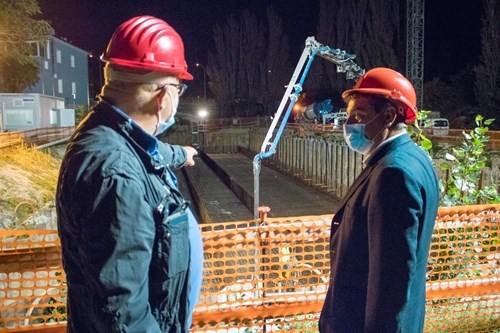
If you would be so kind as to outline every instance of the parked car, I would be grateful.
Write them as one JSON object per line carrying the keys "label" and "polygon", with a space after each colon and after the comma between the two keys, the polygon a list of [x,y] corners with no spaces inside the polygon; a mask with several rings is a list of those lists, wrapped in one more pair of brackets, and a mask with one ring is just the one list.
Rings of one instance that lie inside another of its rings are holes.
{"label": "parked car", "polygon": [[441,136],[445,136],[449,134],[449,123],[448,119],[444,118],[433,118],[435,119],[430,119],[430,125],[429,129],[431,134],[434,135]]}

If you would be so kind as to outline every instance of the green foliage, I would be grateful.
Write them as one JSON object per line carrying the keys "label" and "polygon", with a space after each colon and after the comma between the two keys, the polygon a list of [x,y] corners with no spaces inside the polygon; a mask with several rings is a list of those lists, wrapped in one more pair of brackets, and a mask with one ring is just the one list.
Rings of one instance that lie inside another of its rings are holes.
{"label": "green foliage", "polygon": [[417,119],[415,123],[408,126],[408,132],[413,141],[427,152],[429,152],[432,148],[432,143],[423,133],[423,129],[430,126],[430,121],[428,117],[431,111],[421,110],[417,113]]}
{"label": "green foliage", "polygon": [[463,279],[478,277],[483,277],[495,275],[495,268],[488,264],[489,256],[497,250],[499,244],[498,237],[498,225],[480,224],[472,226],[463,224],[449,228],[436,228],[433,235],[430,250],[430,255],[428,261],[428,269],[427,280],[432,282],[437,281],[441,281],[458,278]]}
{"label": "green foliage", "polygon": [[75,123],[78,124],[85,118],[90,111],[90,107],[87,105],[86,105],[77,106],[77,107],[75,111]]}
{"label": "green foliage", "polygon": [[481,183],[482,179],[482,170],[490,164],[490,154],[485,148],[489,138],[487,135],[489,125],[493,123],[494,119],[483,120],[482,115],[477,115],[475,120],[477,127],[468,133],[463,131],[464,138],[460,146],[452,149],[452,153],[447,153],[445,156],[446,162],[441,165],[441,170],[445,171],[446,177],[440,180],[441,193],[441,206],[451,206],[470,205],[486,203],[500,203],[500,197],[498,193],[498,189],[494,186],[483,187]]}
{"label": "green foliage", "polygon": [[35,308],[35,312],[42,312],[39,314],[44,316],[36,319],[32,323],[36,325],[39,324],[53,324],[67,321],[67,309],[66,304],[67,300],[66,297],[61,297],[57,299],[50,297],[45,304],[48,304],[52,306],[48,306],[41,308]]}
{"label": "green foliage", "polygon": [[26,88],[34,84],[38,81],[39,69],[39,65],[35,58],[31,57],[32,49],[28,42],[37,42],[44,46],[52,30],[51,26],[46,21],[33,18],[41,13],[37,0],[0,0],[0,91],[5,92],[21,92]]}

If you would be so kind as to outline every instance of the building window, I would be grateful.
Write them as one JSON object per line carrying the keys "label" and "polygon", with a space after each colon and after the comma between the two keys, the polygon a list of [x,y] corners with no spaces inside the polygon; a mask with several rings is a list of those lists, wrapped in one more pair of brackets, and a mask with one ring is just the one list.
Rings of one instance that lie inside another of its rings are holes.
{"label": "building window", "polygon": [[76,83],[74,82],[72,82],[72,94],[75,95],[76,95]]}
{"label": "building window", "polygon": [[33,110],[27,109],[20,109],[18,110],[5,110],[6,123],[10,125],[32,125],[34,119],[33,114]]}
{"label": "building window", "polygon": [[47,55],[47,59],[50,59],[51,58],[50,47],[50,41],[47,41],[46,46]]}
{"label": "building window", "polygon": [[43,45],[41,45],[37,43],[37,44],[39,51],[39,55],[40,57],[44,57],[45,59],[46,55],[46,47]]}
{"label": "building window", "polygon": [[63,83],[62,79],[58,79],[58,93],[61,93],[62,95],[63,91]]}
{"label": "building window", "polygon": [[44,62],[44,67],[47,71],[49,69],[48,62],[46,59]]}
{"label": "building window", "polygon": [[56,49],[56,59],[57,63],[61,63],[62,62],[61,59],[61,51],[58,49]]}
{"label": "building window", "polygon": [[30,47],[30,55],[33,56],[38,56],[38,50],[37,43],[35,42],[28,42],[28,43]]}
{"label": "building window", "polygon": [[70,60],[72,69],[73,68],[75,68],[75,59],[74,55],[71,55]]}

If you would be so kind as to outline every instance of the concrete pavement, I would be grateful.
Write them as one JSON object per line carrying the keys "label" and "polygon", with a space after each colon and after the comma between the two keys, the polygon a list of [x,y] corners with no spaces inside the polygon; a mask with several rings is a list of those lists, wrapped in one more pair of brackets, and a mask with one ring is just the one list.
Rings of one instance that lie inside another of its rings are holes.
{"label": "concrete pavement", "polygon": [[192,202],[192,207],[200,223],[222,222],[243,221],[253,219],[253,214],[240,200],[204,162],[200,158],[196,158],[196,165],[192,167],[185,167],[181,170],[176,170],[176,175],[178,176],[179,188],[186,198]]}
{"label": "concrete pavement", "polygon": [[[253,191],[254,182],[253,177],[252,160],[241,154],[236,153],[232,154],[210,154],[196,160],[196,166],[183,169],[185,180],[180,177],[178,181],[186,183],[179,186],[184,194],[189,187],[194,201],[198,202],[201,222],[219,222],[248,220],[253,218]],[[269,206],[272,211],[268,214],[272,217],[284,217],[332,214],[338,209],[339,200],[268,167],[262,165],[260,173],[260,199],[261,205]]]}

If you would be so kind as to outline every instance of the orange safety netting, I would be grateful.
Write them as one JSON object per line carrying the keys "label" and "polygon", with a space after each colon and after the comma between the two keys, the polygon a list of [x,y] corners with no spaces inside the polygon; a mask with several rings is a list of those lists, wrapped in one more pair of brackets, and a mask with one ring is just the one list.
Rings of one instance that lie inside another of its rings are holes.
{"label": "orange safety netting", "polygon": [[[200,300],[195,310],[193,332],[317,332],[317,321],[324,298],[329,277],[329,237],[331,216],[270,219],[263,223],[251,221],[202,225],[205,252],[204,277]],[[428,272],[426,321],[425,332],[493,332],[500,329],[500,260],[498,228],[500,217],[500,205],[440,208],[430,252]],[[60,244],[56,231],[5,231],[0,231],[0,332],[47,330],[64,331],[66,318],[66,286],[61,263]]]}

